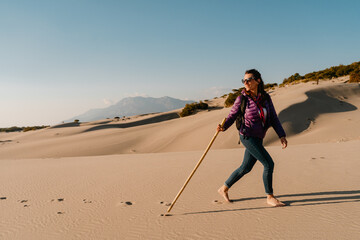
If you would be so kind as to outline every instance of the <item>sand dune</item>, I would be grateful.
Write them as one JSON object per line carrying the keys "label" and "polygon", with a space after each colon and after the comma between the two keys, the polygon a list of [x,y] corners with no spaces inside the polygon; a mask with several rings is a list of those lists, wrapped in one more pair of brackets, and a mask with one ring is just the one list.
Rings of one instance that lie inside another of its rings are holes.
{"label": "sand dune", "polygon": [[274,131],[270,130],[264,142],[275,162],[274,189],[277,196],[289,206],[281,208],[271,208],[266,205],[262,180],[262,164],[256,164],[253,170],[230,190],[230,198],[234,199],[234,204],[224,204],[217,191],[232,171],[241,164],[244,149],[237,144],[238,136],[234,125],[225,133],[220,133],[213,147],[183,193],[171,212],[172,216],[161,217],[194,167],[214,133],[217,125],[231,109],[221,107],[225,99],[215,99],[210,102],[212,109],[184,118],[177,118],[176,111],[138,116],[122,121],[107,119],[82,124],[68,123],[36,131],[21,133],[0,133],[0,239],[320,239],[357,239],[360,234],[360,191],[359,187],[360,149],[360,89],[359,84],[345,84],[343,79],[322,82],[318,85],[304,83],[275,89],[271,94],[279,116],[288,135],[289,147],[282,151]]}
{"label": "sand dune", "polygon": [[[17,158],[40,158],[84,156],[138,153],[176,152],[200,150],[205,148],[214,133],[215,126],[229,113],[230,109],[218,107],[225,99],[217,99],[209,111],[201,112],[195,115],[179,119],[176,111],[133,117],[125,121],[105,120],[87,123],[68,123],[33,132],[14,134],[0,134],[0,141],[3,141],[0,150],[0,159]],[[360,135],[359,121],[360,115],[358,110],[359,104],[360,88],[358,84],[346,84],[341,81],[333,82],[327,81],[316,85],[309,83],[275,89],[271,94],[280,119],[292,144],[296,144],[358,140]],[[236,129],[233,125],[225,134],[221,134],[219,141],[214,144],[214,149],[222,149],[239,148],[237,141],[238,137]],[[278,138],[271,128],[265,140],[265,145],[278,145]]]}

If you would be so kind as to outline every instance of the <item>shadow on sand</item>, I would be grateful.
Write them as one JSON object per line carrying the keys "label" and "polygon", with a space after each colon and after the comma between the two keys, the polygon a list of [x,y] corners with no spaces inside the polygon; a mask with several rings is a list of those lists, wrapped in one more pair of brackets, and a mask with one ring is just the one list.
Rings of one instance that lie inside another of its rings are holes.
{"label": "shadow on sand", "polygon": [[[356,86],[351,86],[343,89],[339,89],[339,87],[334,87],[323,89],[318,89],[309,91],[305,93],[308,98],[303,102],[294,104],[283,110],[278,114],[278,116],[282,124],[284,125],[285,131],[288,137],[298,134],[304,131],[309,128],[311,123],[315,124],[317,119],[321,114],[334,113],[353,111],[357,110],[357,107],[351,104],[344,101],[348,98],[344,95],[350,96],[351,95],[360,95],[360,85]],[[279,141],[278,140],[277,136],[274,136],[267,140],[267,142]]]}
{"label": "shadow on sand", "polygon": [[[287,205],[286,207],[293,207],[310,206],[317,205],[336,204],[354,202],[360,202],[360,190],[352,190],[348,191],[333,191],[321,192],[307,193],[291,194],[277,195],[276,198],[293,197],[309,197],[296,200],[285,200],[279,199]],[[244,208],[218,210],[197,212],[192,212],[180,214],[178,215],[187,215],[200,214],[217,213],[230,212],[243,211],[263,209],[272,209],[272,207],[266,207]],[[243,201],[247,201],[260,199],[264,199],[266,201],[265,197],[254,197],[250,198],[234,199],[233,204],[237,202]]]}
{"label": "shadow on sand", "polygon": [[[90,128],[84,131],[85,132],[107,129],[120,128],[127,128],[157,123],[166,121],[174,119],[180,118],[179,114],[175,112],[170,112],[172,113],[164,113],[157,116],[152,117],[145,119],[131,122],[127,123],[113,124],[105,125],[101,125]],[[223,109],[223,107],[219,107],[215,106],[216,107],[210,107],[209,106],[208,111]],[[142,115],[138,115],[141,116],[145,116],[150,114],[144,114]]]}
{"label": "shadow on sand", "polygon": [[121,128],[126,128],[144,125],[166,121],[174,119],[179,118],[179,117],[178,113],[166,113],[168,114],[163,114],[145,119],[137,121],[126,123],[115,124],[103,125],[95,126],[88,129],[82,132],[88,132],[93,131],[106,129]]}
{"label": "shadow on sand", "polygon": [[80,126],[80,123],[75,122],[71,122],[69,123],[65,123],[50,127],[49,129],[63,128],[68,127],[76,127]]}

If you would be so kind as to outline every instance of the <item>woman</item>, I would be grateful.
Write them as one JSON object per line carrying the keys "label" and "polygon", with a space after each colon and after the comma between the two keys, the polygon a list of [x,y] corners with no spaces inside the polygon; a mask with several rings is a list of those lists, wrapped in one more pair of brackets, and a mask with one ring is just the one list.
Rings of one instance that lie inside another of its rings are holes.
{"label": "woman", "polygon": [[217,131],[226,131],[234,122],[240,113],[240,107],[242,98],[246,98],[246,106],[244,116],[244,121],[239,131],[241,141],[246,148],[242,165],[232,173],[223,186],[218,190],[219,194],[225,198],[226,202],[231,202],[228,195],[229,188],[248,172],[249,173],[258,159],[264,166],[263,176],[263,180],[267,197],[267,203],[272,206],[284,206],[285,204],[276,199],[273,194],[272,182],[274,163],[271,157],[264,147],[263,142],[267,129],[271,126],[273,127],[280,139],[283,149],[287,147],[286,135],[278,118],[271,99],[264,89],[264,84],[260,74],[256,69],[246,70],[243,81],[245,88],[236,100],[229,114],[223,127],[219,126],[217,127]]}

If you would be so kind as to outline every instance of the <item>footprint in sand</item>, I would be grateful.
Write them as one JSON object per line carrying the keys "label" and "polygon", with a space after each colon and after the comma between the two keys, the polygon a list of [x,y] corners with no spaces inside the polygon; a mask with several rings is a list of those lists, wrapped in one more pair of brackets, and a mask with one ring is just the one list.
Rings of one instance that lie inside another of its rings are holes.
{"label": "footprint in sand", "polygon": [[215,199],[216,200],[211,201],[215,204],[223,204],[223,202]]}
{"label": "footprint in sand", "polygon": [[165,213],[167,214],[161,214],[158,216],[172,216],[172,214],[171,214]]}
{"label": "footprint in sand", "polygon": [[[27,203],[29,201],[27,200],[18,200],[18,202],[23,203]],[[25,204],[24,205],[23,207],[28,207],[31,205]]]}
{"label": "footprint in sand", "polygon": [[129,201],[124,201],[126,202],[121,202],[116,205],[118,206],[129,206],[133,205],[133,202]]}
{"label": "footprint in sand", "polygon": [[[64,198],[61,198],[57,199],[58,202],[60,202],[64,201]],[[54,202],[55,200],[56,199],[51,199],[51,202]]]}
{"label": "footprint in sand", "polygon": [[83,202],[86,203],[91,203],[93,202],[86,199],[83,199]]}
{"label": "footprint in sand", "polygon": [[166,206],[170,206],[172,204],[167,202],[161,201],[159,202],[159,203]]}

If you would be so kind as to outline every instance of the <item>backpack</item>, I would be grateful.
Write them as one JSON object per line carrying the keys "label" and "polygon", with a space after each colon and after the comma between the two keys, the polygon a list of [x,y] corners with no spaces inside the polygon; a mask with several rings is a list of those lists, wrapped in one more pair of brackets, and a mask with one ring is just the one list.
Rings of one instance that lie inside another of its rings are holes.
{"label": "backpack", "polygon": [[244,116],[247,102],[247,97],[243,96],[242,95],[240,106],[240,114],[237,116],[236,121],[236,127],[239,131],[240,130],[242,125],[244,124],[245,120]]}
{"label": "backpack", "polygon": [[[246,108],[247,102],[247,97],[243,96],[242,95],[240,106],[240,114],[237,116],[236,121],[236,127],[240,132],[241,127],[245,124],[245,118],[244,116]],[[242,143],[241,142],[239,138],[238,144]]]}

